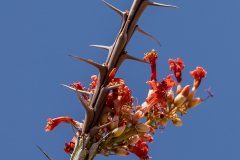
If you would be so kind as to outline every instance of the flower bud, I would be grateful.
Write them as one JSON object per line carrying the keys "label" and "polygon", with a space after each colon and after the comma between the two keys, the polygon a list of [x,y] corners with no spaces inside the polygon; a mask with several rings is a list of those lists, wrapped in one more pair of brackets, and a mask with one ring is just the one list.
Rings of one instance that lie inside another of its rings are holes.
{"label": "flower bud", "polygon": [[174,101],[174,93],[172,88],[168,91],[167,96],[167,97],[170,102]]}
{"label": "flower bud", "polygon": [[193,98],[196,92],[196,87],[192,87],[191,91],[190,91],[188,96],[185,102],[185,103],[191,101]]}
{"label": "flower bud", "polygon": [[176,94],[178,95],[182,90],[182,86],[181,83],[178,83],[177,88]]}
{"label": "flower bud", "polygon": [[162,118],[161,117],[159,122],[162,126],[166,126],[168,122],[168,118],[166,117]]}
{"label": "flower bud", "polygon": [[134,135],[130,137],[128,141],[128,144],[133,144],[137,143],[140,139],[141,138],[137,135]]}
{"label": "flower bud", "polygon": [[134,125],[137,124],[142,114],[142,111],[138,110],[133,116],[132,121],[133,126]]}
{"label": "flower bud", "polygon": [[185,100],[186,100],[189,93],[189,90],[190,86],[188,85],[186,86],[185,86],[181,92],[182,93],[180,93],[175,97],[174,102],[174,107],[178,107],[182,105]]}
{"label": "flower bud", "polygon": [[113,137],[117,137],[121,135],[124,131],[126,127],[127,126],[123,126],[116,128],[112,131],[113,135]]}
{"label": "flower bud", "polygon": [[117,115],[115,115],[112,120],[114,122],[110,124],[110,129],[112,130],[118,127],[119,120],[119,116]]}
{"label": "flower bud", "polygon": [[172,121],[172,123],[176,126],[182,126],[183,125],[181,119],[179,118],[174,118]]}
{"label": "flower bud", "polygon": [[190,108],[193,108],[202,103],[204,100],[199,98],[195,98],[190,101],[189,102],[187,106],[188,110]]}
{"label": "flower bud", "polygon": [[142,103],[141,107],[141,111],[144,113],[146,113],[148,110],[150,106],[150,105],[147,104],[147,102],[143,102],[145,103]]}
{"label": "flower bud", "polygon": [[129,152],[126,150],[122,148],[117,148],[113,149],[113,152],[118,155],[120,156],[124,156],[129,155]]}
{"label": "flower bud", "polygon": [[145,132],[145,133],[150,131],[150,126],[146,124],[142,123],[138,123],[138,125],[137,123],[135,127],[138,132]]}
{"label": "flower bud", "polygon": [[155,91],[152,89],[150,89],[148,93],[148,95],[146,99],[146,102],[148,102],[154,97],[151,97],[151,94]]}

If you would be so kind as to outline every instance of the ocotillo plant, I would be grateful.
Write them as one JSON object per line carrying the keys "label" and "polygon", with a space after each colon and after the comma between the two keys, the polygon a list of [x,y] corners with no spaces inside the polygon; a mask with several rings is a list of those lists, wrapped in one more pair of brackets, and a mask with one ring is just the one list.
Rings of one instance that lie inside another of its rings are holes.
{"label": "ocotillo plant", "polygon": [[[116,155],[125,156],[130,154],[129,151],[141,159],[149,159],[148,148],[147,142],[151,143],[153,140],[152,136],[154,131],[165,127],[170,119],[175,126],[181,126],[182,122],[178,114],[183,115],[187,113],[187,110],[193,108],[205,100],[198,98],[193,98],[201,82],[202,78],[206,76],[207,72],[200,67],[189,73],[194,79],[193,88],[190,91],[190,85],[183,87],[181,86],[182,76],[182,71],[184,68],[183,62],[179,57],[177,60],[169,59],[170,70],[173,71],[177,82],[171,78],[174,74],[170,74],[159,83],[157,80],[156,61],[158,57],[157,53],[153,50],[145,54],[143,60],[130,56],[125,49],[135,31],[138,31],[152,38],[160,44],[155,38],[138,27],[137,23],[145,9],[149,6],[154,6],[176,8],[176,6],[168,5],[152,2],[148,0],[134,0],[131,7],[130,11],[121,11],[102,0],[108,6],[119,14],[122,18],[120,29],[112,46],[90,45],[91,46],[107,50],[109,52],[106,62],[101,65],[90,60],[70,55],[72,57],[74,57],[98,68],[99,72],[98,76],[94,75],[91,77],[93,81],[90,88],[83,87],[82,83],[74,83],[69,86],[62,85],[73,91],[75,91],[81,103],[86,111],[85,118],[83,123],[76,121],[69,117],[60,117],[53,119],[49,119],[45,131],[52,131],[56,126],[62,123],[66,123],[71,124],[74,136],[70,143],[66,143],[64,151],[71,156],[70,160],[92,160],[98,155],[102,155],[106,156],[116,154]],[[134,106],[131,91],[126,85],[124,80],[120,78],[115,78],[115,75],[122,63],[126,59],[136,60],[151,65],[151,80],[146,83],[152,86],[145,101],[140,106]],[[176,96],[174,95],[173,88],[177,84]],[[47,157],[51,159],[44,151],[40,148]],[[145,123],[138,122],[141,118]],[[211,96],[213,95],[207,90]]]}

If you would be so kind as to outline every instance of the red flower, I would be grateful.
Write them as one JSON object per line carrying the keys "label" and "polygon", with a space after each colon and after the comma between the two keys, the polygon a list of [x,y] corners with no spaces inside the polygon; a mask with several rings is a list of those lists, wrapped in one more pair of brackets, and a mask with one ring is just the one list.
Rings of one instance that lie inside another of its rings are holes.
{"label": "red flower", "polygon": [[115,99],[117,103],[115,105],[115,111],[117,115],[118,115],[121,110],[122,110],[122,106],[126,104],[127,102],[127,104],[131,103],[130,104],[132,103],[131,90],[128,90],[130,89],[126,86],[122,88],[119,89],[121,90],[118,90],[118,99]]}
{"label": "red flower", "polygon": [[196,87],[196,90],[198,88],[201,82],[202,78],[206,77],[207,72],[201,67],[196,67],[196,70],[190,72],[190,74],[193,78],[194,76],[194,87]]}
{"label": "red flower", "polygon": [[85,90],[83,88],[85,87],[82,87],[82,83],[81,82],[77,82],[79,83],[74,83],[69,85],[79,90]]}
{"label": "red flower", "polygon": [[150,159],[150,157],[148,155],[149,148],[145,141],[141,136],[140,139],[135,145],[136,146],[130,145],[129,146],[129,150],[132,154],[133,153],[141,159],[148,160],[146,159]]}
{"label": "red flower", "polygon": [[66,153],[71,154],[72,154],[73,150],[74,150],[76,138],[75,137],[69,142],[71,143],[65,143],[65,147],[67,148],[63,148]]}
{"label": "red flower", "polygon": [[158,57],[158,55],[155,51],[154,49],[150,52],[146,53],[143,59],[144,61],[149,60],[149,61],[152,65],[151,66],[151,80],[156,80],[157,75],[156,68],[156,61]]}
{"label": "red flower", "polygon": [[97,84],[98,79],[97,76],[98,75],[94,75],[90,78],[94,81],[91,83],[90,82],[91,89],[95,89]]}
{"label": "red flower", "polygon": [[131,95],[131,91],[126,85],[123,89],[123,90],[120,91],[119,96],[121,96],[120,101],[122,105],[128,102],[131,102],[132,100]]}
{"label": "red flower", "polygon": [[[114,104],[114,100],[113,93],[109,93],[107,98],[106,101],[106,106],[110,107],[108,108],[113,108]],[[117,97],[116,96],[116,98],[117,98]]]}
{"label": "red flower", "polygon": [[122,90],[125,86],[125,81],[121,78],[114,78],[116,71],[116,70],[114,67],[113,69],[110,73],[108,79],[108,84],[109,82],[108,87],[111,86],[115,85],[124,84],[120,87],[119,87],[116,89],[114,90],[117,90],[121,88]]}
{"label": "red flower", "polygon": [[[69,142],[71,143],[65,143],[65,147],[67,148],[63,148],[66,153],[71,154],[72,154],[73,151],[75,146],[76,137],[72,137],[74,138]],[[77,131],[76,135],[79,136],[79,134]]]}
{"label": "red flower", "polygon": [[[72,86],[74,88],[78,89],[79,90],[83,90],[84,92],[85,87],[81,85],[83,84],[81,82],[77,82],[79,83],[74,83],[69,85]],[[86,101],[88,98],[86,95],[81,95],[83,96]]]}
{"label": "red flower", "polygon": [[46,127],[45,128],[46,131],[50,131],[52,130],[57,126],[62,123],[68,123],[68,125],[70,120],[74,125],[75,125],[79,127],[80,127],[81,123],[72,119],[71,117],[59,117],[57,118],[53,118],[55,119],[48,118],[47,120],[48,122]]}
{"label": "red flower", "polygon": [[167,77],[167,78],[162,80],[162,83],[158,83],[158,82],[154,80],[150,81],[147,82],[147,84],[151,85],[151,86],[153,89],[154,90],[153,93],[151,93],[149,97],[153,97],[152,98],[149,102],[148,105],[152,106],[156,104],[157,103],[162,103],[160,104],[165,105],[167,100],[167,90],[171,88],[176,85],[176,83],[171,77],[174,75],[170,75],[168,76]]}
{"label": "red flower", "polygon": [[171,75],[168,75],[166,79],[163,79],[162,84],[164,84],[168,86],[165,88],[169,88],[167,89],[172,88],[176,85],[176,82],[171,78],[173,75],[174,74],[169,74]]}
{"label": "red flower", "polygon": [[113,81],[111,80],[113,80],[116,73],[116,68],[113,68],[109,75],[108,82],[109,83]]}
{"label": "red flower", "polygon": [[168,62],[170,66],[171,64],[170,69],[171,71],[174,70],[174,74],[179,84],[182,80],[182,74],[181,72],[183,68],[184,70],[185,65],[183,65],[183,61],[179,58],[177,60],[169,59]]}

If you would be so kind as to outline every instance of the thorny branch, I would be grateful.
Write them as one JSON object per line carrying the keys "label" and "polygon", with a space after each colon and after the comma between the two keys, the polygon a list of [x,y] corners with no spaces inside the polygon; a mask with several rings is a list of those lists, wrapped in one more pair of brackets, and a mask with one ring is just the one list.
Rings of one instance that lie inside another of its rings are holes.
{"label": "thorny branch", "polygon": [[[83,130],[82,135],[89,132],[90,128],[97,124],[99,120],[99,116],[101,115],[102,109],[106,100],[107,96],[109,92],[104,88],[108,83],[107,84],[108,77],[113,68],[116,68],[116,72],[120,66],[121,63],[126,59],[128,59],[127,54],[125,51],[125,49],[127,45],[135,31],[139,28],[137,24],[138,21],[140,17],[144,11],[148,6],[158,6],[165,7],[178,8],[175,6],[167,5],[151,2],[147,0],[134,0],[134,1],[131,8],[129,12],[124,12],[117,9],[106,2],[102,0],[102,1],[119,14],[121,15],[122,19],[122,21],[120,29],[115,41],[112,46],[108,47],[109,51],[105,66],[102,66],[101,70],[98,67],[99,71],[100,71],[96,89],[90,102],[90,106],[94,106],[94,117],[89,117],[91,116],[86,115],[83,127]],[[132,57],[133,60],[137,60],[137,58],[133,59]]]}

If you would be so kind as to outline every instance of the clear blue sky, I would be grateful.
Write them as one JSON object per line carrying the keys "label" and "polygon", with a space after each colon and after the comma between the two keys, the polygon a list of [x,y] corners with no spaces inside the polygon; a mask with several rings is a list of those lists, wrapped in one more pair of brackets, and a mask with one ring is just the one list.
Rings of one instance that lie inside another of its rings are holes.
{"label": "clear blue sky", "polygon": [[[114,41],[119,29],[121,20],[120,16],[114,12],[99,0],[6,0],[0,0],[0,108],[1,125],[0,140],[0,159],[46,160],[46,159],[36,146],[40,146],[55,160],[66,160],[70,158],[63,150],[64,144],[70,141],[73,135],[69,125],[63,124],[50,132],[43,131],[48,119],[63,116],[70,116],[80,121],[84,118],[84,110],[78,101],[77,94],[59,85],[81,81],[86,87],[91,81],[90,76],[98,73],[97,69],[76,59],[66,56],[70,54],[103,63],[104,63],[108,53],[104,50],[88,47],[89,44],[111,45]],[[211,86],[211,91],[215,93],[213,98],[208,100],[182,117],[183,127],[176,127],[169,123],[163,133],[156,131],[154,137],[154,141],[150,146],[150,154],[154,160],[160,159],[169,160],[224,160],[228,159],[239,160],[240,137],[239,116],[240,112],[239,101],[239,84],[240,74],[239,70],[240,36],[240,1],[212,0],[195,1],[191,0],[180,1],[176,0],[163,0],[158,2],[179,6],[178,9],[169,8],[149,7],[140,19],[138,24],[141,28],[157,38],[163,46],[161,47],[153,40],[139,33],[134,34],[127,48],[130,55],[142,58],[144,53],[155,49],[159,55],[157,63],[158,81],[170,74],[169,66],[167,62],[169,58],[181,58],[186,66],[183,72],[183,85],[192,84],[192,77],[188,74],[198,66],[203,67],[208,73],[196,93],[197,97],[205,98],[207,94],[204,90]],[[145,100],[149,87],[146,83],[150,78],[150,66],[132,61],[125,61],[116,76],[125,79],[127,85],[132,91],[132,96],[137,97],[140,104]],[[122,10],[129,10],[133,0],[106,0],[111,4]],[[126,157],[114,156],[107,159],[139,159],[133,155]],[[97,156],[97,160],[106,159],[102,156]]]}

